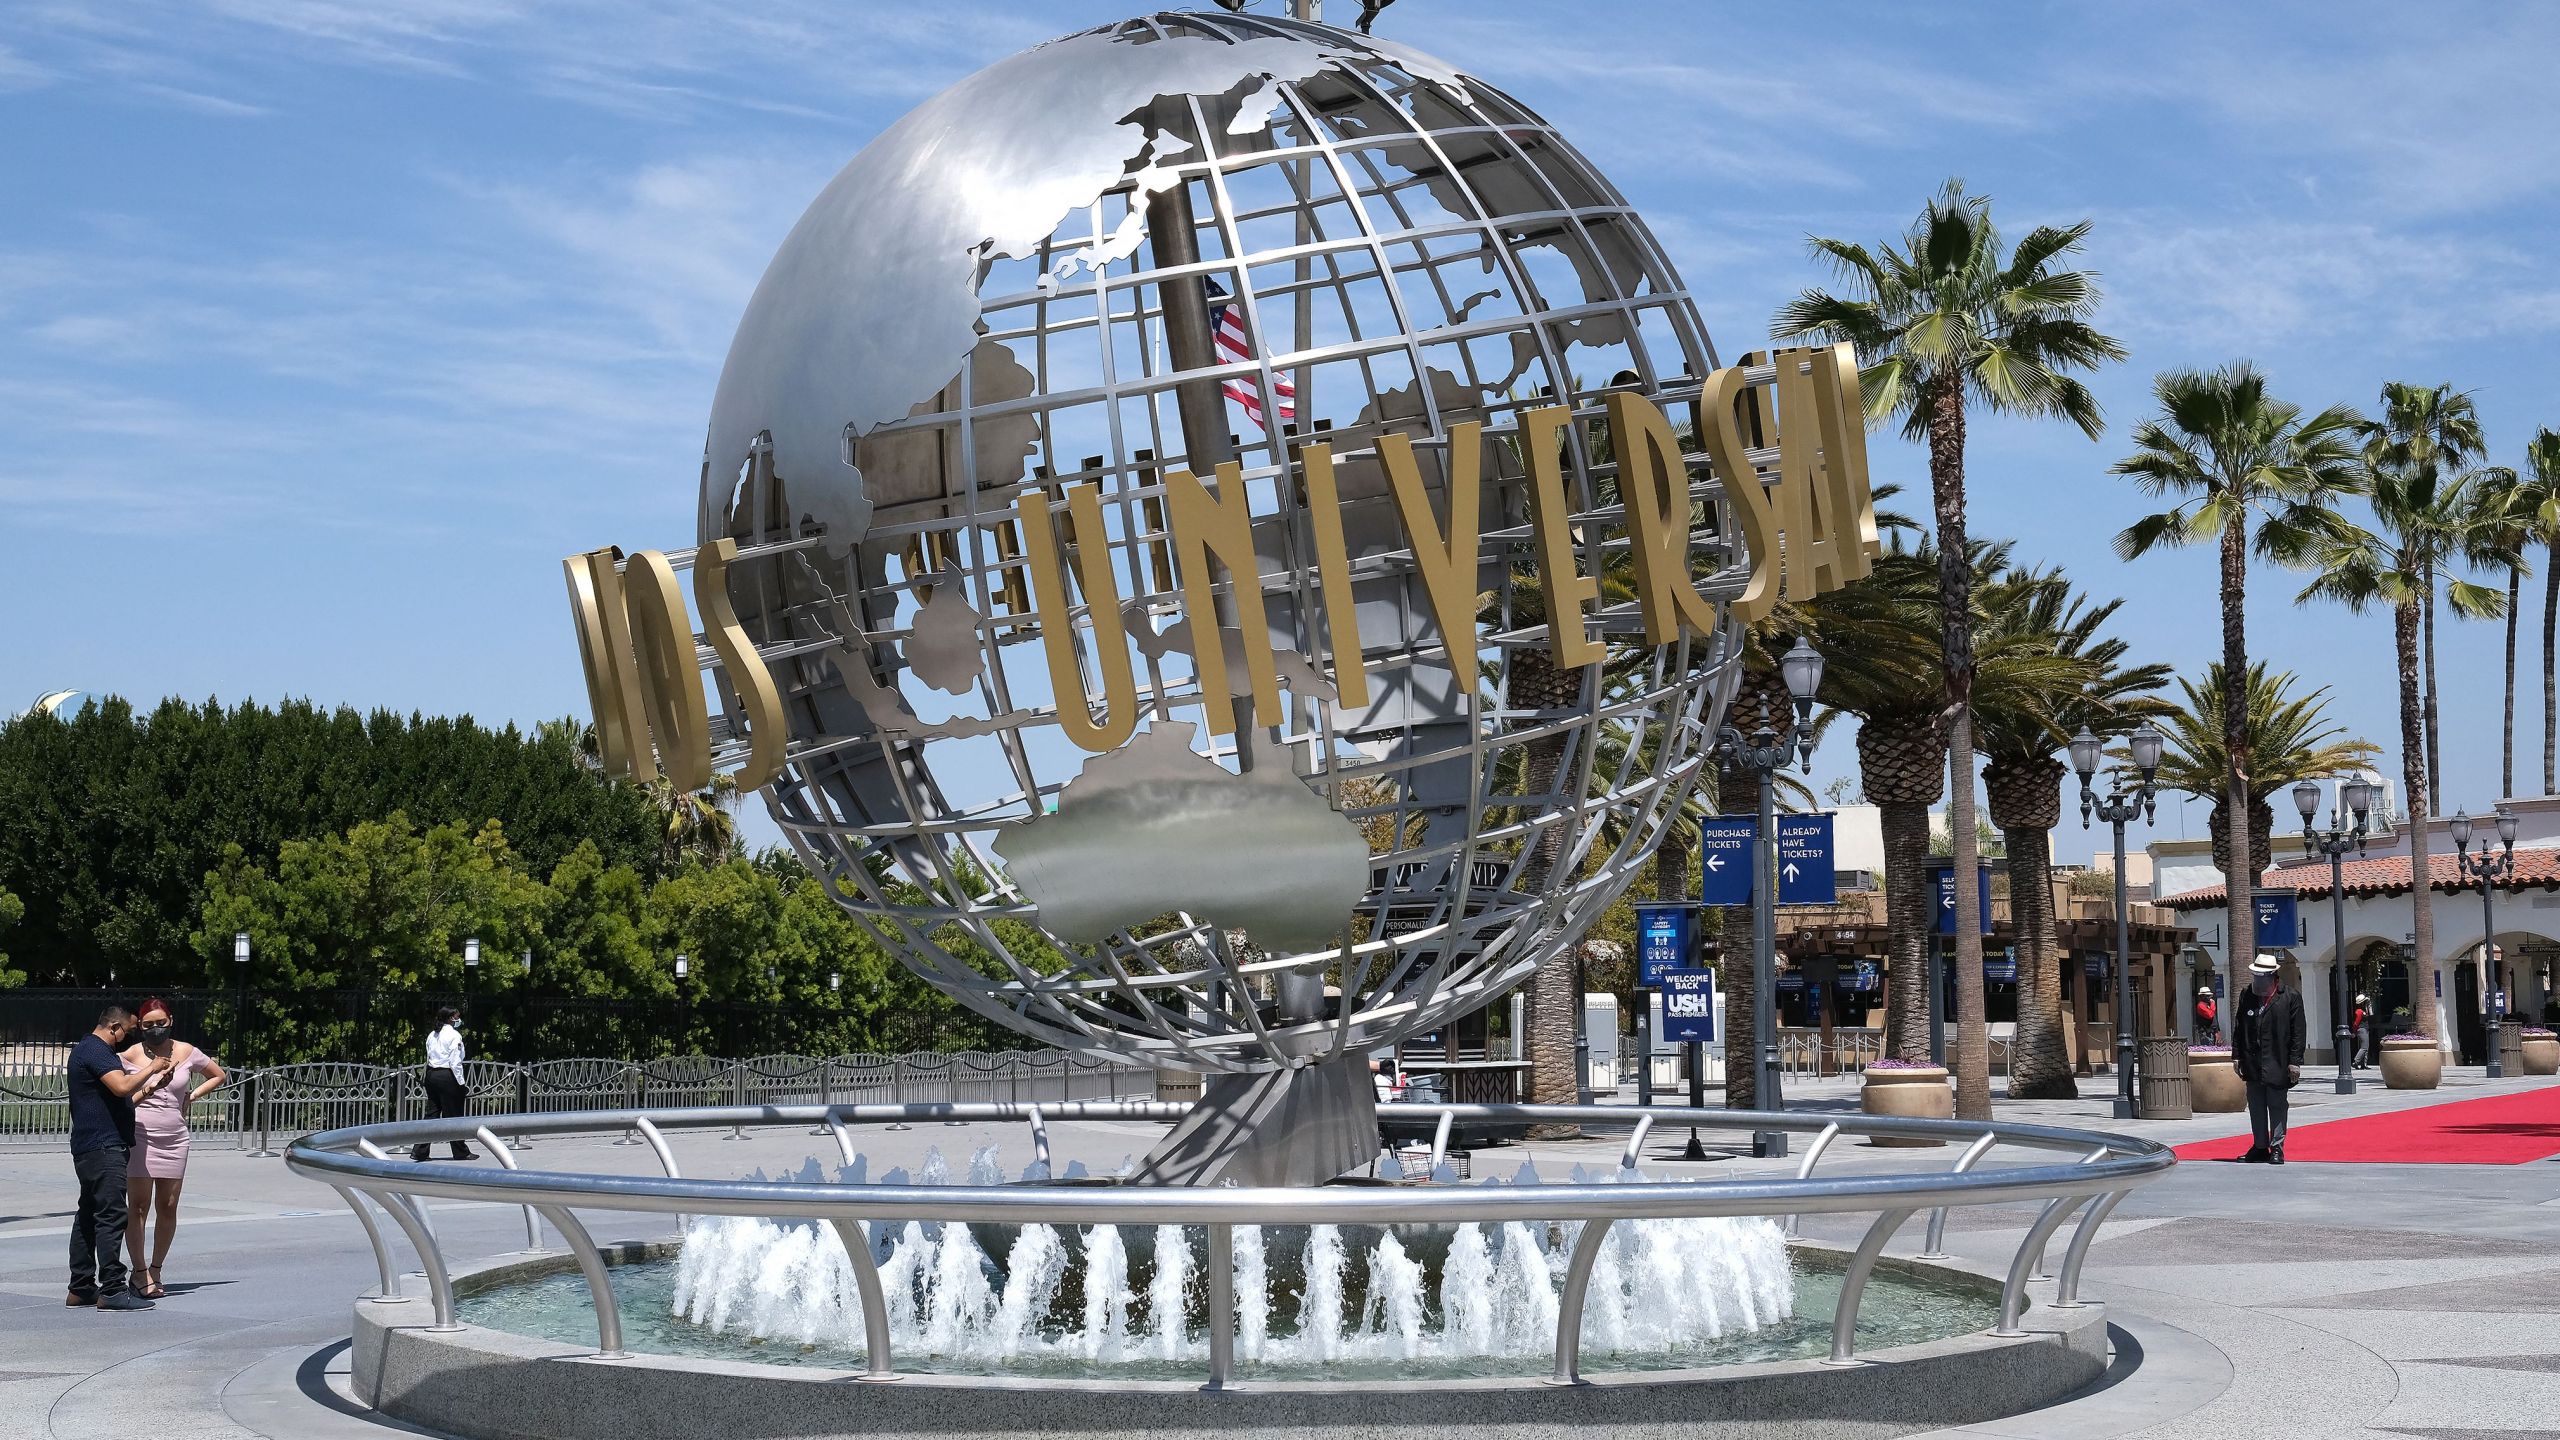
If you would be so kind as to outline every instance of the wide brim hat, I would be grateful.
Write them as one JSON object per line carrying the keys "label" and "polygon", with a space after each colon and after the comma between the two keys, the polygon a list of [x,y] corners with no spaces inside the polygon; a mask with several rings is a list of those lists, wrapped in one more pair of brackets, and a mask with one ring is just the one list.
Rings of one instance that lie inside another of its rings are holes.
{"label": "wide brim hat", "polygon": [[2278,962],[2269,957],[2262,955],[2253,959],[2250,970],[2253,975],[2272,975],[2277,973],[2280,968]]}

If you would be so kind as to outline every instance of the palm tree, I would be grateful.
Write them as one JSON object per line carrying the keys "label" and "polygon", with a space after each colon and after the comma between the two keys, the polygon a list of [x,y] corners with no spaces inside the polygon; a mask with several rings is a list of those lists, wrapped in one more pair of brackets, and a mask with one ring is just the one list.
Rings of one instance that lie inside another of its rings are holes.
{"label": "palm tree", "polygon": [[[1947,782],[1940,669],[1939,562],[1932,546],[1914,552],[1888,551],[1867,579],[1808,603],[1805,611],[1826,658],[1822,702],[1859,718],[1860,780],[1868,802],[1877,806],[1885,851],[1888,961],[1887,1049],[1894,1059],[1928,1059],[1928,1017],[1935,998],[1927,990],[1925,948],[1937,914],[1926,873],[1933,845],[1930,812]],[[2055,655],[2043,639],[1987,630],[1977,651],[1976,702],[1987,710],[2023,711],[2084,675],[2081,661]],[[2007,546],[1975,545],[1968,594],[1994,584],[2007,565]],[[1959,872],[1979,852],[1978,821],[1951,850]]]}
{"label": "palm tree", "polygon": [[[2390,607],[2393,617],[2399,688],[2402,756],[2411,852],[2412,939],[2417,953],[2412,995],[2434,995],[2436,979],[2428,825],[2431,809],[2420,684],[2419,632],[2437,571],[2466,547],[2476,516],[2460,479],[2445,480],[2440,467],[2395,464],[2371,471],[2369,481],[2374,530],[2332,516],[2298,558],[2318,575],[2297,600],[2332,599],[2359,613],[2377,604]],[[2447,600],[2460,615],[2495,617],[2505,598],[2496,591],[2456,579],[2447,588]],[[2419,1004],[2419,1030],[2432,1038],[2442,1038],[2437,1005]]]}
{"label": "palm tree", "polygon": [[[1950,179],[1896,246],[1889,241],[1876,252],[1851,242],[1815,237],[1813,252],[1830,260],[1858,293],[1845,298],[1812,288],[1778,312],[1772,334],[1857,344],[1868,417],[1906,416],[1905,436],[1928,442],[1939,559],[1943,699],[1954,788],[1949,809],[1959,874],[1974,867],[1975,749],[1971,708],[1977,675],[1965,495],[1966,406],[1970,398],[1996,411],[2067,419],[2094,439],[2103,427],[2095,397],[2071,373],[2123,358],[2123,346],[2090,323],[2101,297],[2093,274],[2055,267],[2081,248],[2091,223],[2036,227],[2005,253],[1986,198],[1967,194],[1960,179]],[[1980,935],[1973,888],[1959,884],[1956,956],[1958,1021],[1955,1062],[1959,1116],[1989,1119],[1988,1033],[1983,1021]]]}
{"label": "palm tree", "polygon": [[[2362,424],[2366,463],[2377,476],[2392,476],[2410,497],[2424,496],[2424,505],[2432,506],[2466,475],[2471,463],[2485,454],[2485,441],[2471,396],[2448,385],[2423,386],[2405,382],[2388,382],[2381,388],[2382,417]],[[2452,526],[2444,531],[2448,543],[2419,552],[2418,598],[2422,631],[2423,671],[2422,719],[2429,813],[2441,811],[2441,768],[2435,640],[2437,579],[2469,547],[2474,533],[2464,526]]]}
{"label": "palm tree", "polygon": [[2468,558],[2475,565],[2504,573],[2506,581],[2501,797],[2515,795],[2514,771],[2517,658],[2521,581],[2529,566],[2529,552],[2538,539],[2536,527],[2541,502],[2517,473],[2502,466],[2481,469],[2471,497],[2478,543]]}
{"label": "palm tree", "polygon": [[715,773],[710,786],[700,792],[684,791],[662,774],[646,782],[645,789],[651,803],[660,816],[662,857],[671,864],[689,856],[714,864],[728,857],[737,843],[735,818],[730,808],[735,802],[736,783],[733,776]]}
{"label": "palm tree", "polygon": [[[2221,669],[2244,674],[2249,666],[2245,627],[2247,561],[2253,540],[2260,556],[2283,559],[2300,551],[2319,516],[2362,483],[2355,441],[2359,417],[2347,407],[2333,407],[2305,420],[2299,407],[2269,396],[2263,376],[2244,360],[2212,372],[2173,369],[2153,382],[2161,414],[2134,431],[2135,452],[2112,467],[2112,473],[2130,476],[2146,494],[2176,500],[2170,509],[2144,517],[2117,536],[2116,552],[2130,560],[2160,547],[2214,542],[2220,549]],[[2220,784],[2223,811],[2249,826],[2254,812],[2245,799],[2256,783],[2245,768],[2243,695],[2226,694],[2221,743],[2215,748],[2234,766]],[[2237,974],[2254,958],[2254,930],[2231,926],[2230,957]],[[2227,894],[2251,895],[2262,870],[2224,869]],[[2228,852],[2243,859],[2259,849],[2254,838]]]}
{"label": "palm tree", "polygon": [[2166,709],[2149,695],[2168,681],[2168,666],[2124,664],[2125,641],[2100,633],[2124,602],[2091,603],[2057,570],[2012,572],[1984,590],[1986,636],[2014,636],[2026,647],[2077,663],[2075,674],[2059,674],[2003,705],[1980,704],[1987,762],[1984,777],[1989,815],[2004,839],[2013,931],[2021,950],[2016,1038],[2009,1065],[2008,1096],[2013,1099],[2075,1098],[2077,1092],[2062,1027],[2061,958],[2052,915],[2050,831],[2062,818],[2065,765],[2055,751],[2083,726],[2102,732],[2120,731],[2129,719]]}
{"label": "palm tree", "polygon": [[2250,875],[2262,875],[2272,863],[2273,794],[2301,780],[2333,777],[2367,767],[2380,758],[2381,751],[2369,741],[2352,737],[2328,716],[2329,691],[2326,686],[2295,695],[2296,677],[2255,662],[2248,668],[2242,692],[2244,767],[2251,779],[2246,798],[2248,848],[2235,847],[2226,780],[2231,767],[2226,753],[2227,671],[2219,662],[2208,667],[2201,680],[2179,679],[2185,702],[2160,716],[2166,744],[2158,777],[2161,786],[2210,800],[2209,827],[2216,864],[2227,875],[2234,872],[2231,856],[2240,854]]}
{"label": "palm tree", "polygon": [[2554,621],[2560,621],[2560,433],[2547,428],[2538,431],[2527,450],[2527,466],[2517,497],[2518,506],[2532,515],[2526,538],[2543,546],[2545,590],[2542,642],[2544,708],[2543,751],[2543,794],[2560,793],[2560,649]]}

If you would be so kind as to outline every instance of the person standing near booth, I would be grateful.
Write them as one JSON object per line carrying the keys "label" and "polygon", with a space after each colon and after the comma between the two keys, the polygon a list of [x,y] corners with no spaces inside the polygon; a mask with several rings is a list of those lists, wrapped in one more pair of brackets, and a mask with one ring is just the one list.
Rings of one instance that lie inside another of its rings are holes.
{"label": "person standing near booth", "polygon": [[146,1299],[166,1298],[161,1270],[172,1246],[190,1145],[189,1107],[225,1083],[226,1074],[212,1056],[173,1036],[173,1017],[164,1001],[154,997],[143,1002],[137,1020],[139,1040],[120,1055],[125,1068],[136,1073],[157,1067],[159,1077],[137,1092],[133,1102],[139,1140],[128,1175],[127,1247],[134,1288]]}
{"label": "person standing near booth", "polygon": [[127,1206],[128,1163],[135,1137],[134,1096],[166,1075],[169,1061],[160,1058],[129,1072],[116,1052],[135,1027],[126,1008],[110,1004],[101,1011],[93,1031],[73,1047],[66,1068],[71,1153],[80,1187],[70,1239],[67,1305],[109,1311],[141,1311],[155,1308],[151,1301],[131,1292],[123,1253]]}

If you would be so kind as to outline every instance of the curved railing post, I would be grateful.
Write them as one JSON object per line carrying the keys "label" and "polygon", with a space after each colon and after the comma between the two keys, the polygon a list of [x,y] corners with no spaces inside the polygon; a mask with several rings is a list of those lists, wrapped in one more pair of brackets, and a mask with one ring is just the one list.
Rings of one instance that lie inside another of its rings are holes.
{"label": "curved railing post", "polygon": [[1445,1162],[1454,1123],[1454,1112],[1443,1109],[1436,1123],[1432,1144],[1430,1166],[1435,1174]]}
{"label": "curved railing post", "polygon": [[1233,1381],[1236,1316],[1234,1287],[1233,1226],[1225,1224],[1206,1225],[1207,1306],[1207,1337],[1210,1371],[1205,1389],[1215,1391],[1226,1389]]}
{"label": "curved railing post", "polygon": [[828,1221],[846,1252],[856,1278],[864,1326],[868,1371],[858,1378],[874,1383],[898,1380],[892,1364],[888,1315],[883,1285],[868,1237],[868,1227],[861,1220],[837,1218]]}
{"label": "curved railing post", "polygon": [[611,1288],[609,1270],[584,1224],[564,1205],[544,1205],[539,1208],[568,1244],[588,1284],[598,1329],[598,1350],[593,1358],[604,1360],[626,1359],[617,1297]]}
{"label": "curved railing post", "polygon": [[1559,1299],[1554,1370],[1548,1384],[1572,1385],[1581,1384],[1578,1368],[1579,1346],[1589,1280],[1600,1249],[1613,1223],[1609,1218],[1597,1218],[1584,1221],[1569,1262]]}
{"label": "curved railing post", "polygon": [[440,1250],[412,1197],[394,1192],[382,1207],[403,1230],[419,1257],[429,1283],[433,1323],[429,1328],[436,1332],[450,1332],[462,1328],[455,1320],[454,1298],[448,1270]]}
{"label": "curved railing post", "polygon": [[[1949,1258],[1942,1248],[1949,1207],[1940,1206],[1934,1209],[1929,1222],[1924,1247],[1917,1259],[1938,1260]],[[1948,1173],[1954,1175],[1966,1173],[1997,1143],[1997,1132],[1986,1131],[1971,1144]]]}
{"label": "curved railing post", "polygon": [[333,1183],[331,1187],[351,1209],[363,1227],[377,1262],[379,1282],[378,1294],[372,1298],[382,1300],[397,1300],[401,1298],[398,1275],[378,1225],[367,1210],[365,1202],[351,1186]]}
{"label": "curved railing post", "polygon": [[[518,1114],[529,1114],[532,1110],[530,1079],[530,1068],[519,1063],[513,1067],[516,1108]],[[528,1149],[529,1145],[511,1132],[506,1138],[504,1149],[512,1151],[522,1151]]]}
{"label": "curved railing post", "polygon": [[[1824,1154],[1842,1130],[1839,1122],[1833,1121],[1825,1126],[1808,1147],[1796,1173],[1796,1180],[1801,1181],[1808,1180]],[[1784,1232],[1791,1238],[1798,1233],[1800,1214],[1790,1212]]]}
{"label": "curved railing post", "polygon": [[1034,1162],[1040,1168],[1043,1175],[1050,1174],[1051,1156],[1050,1138],[1040,1106],[1036,1101],[1028,1109],[1027,1117],[1032,1139]]}
{"label": "curved railing post", "polygon": [[850,1167],[857,1157],[850,1126],[830,1109],[823,1129],[834,1136],[839,1152],[841,1164]]}
{"label": "curved railing post", "polygon": [[1989,1333],[1996,1337],[2013,1338],[2024,1334],[2018,1323],[2025,1307],[2025,1288],[2033,1265],[2053,1231],[2070,1211],[2090,1197],[2065,1195],[2048,1201],[2038,1219],[2030,1229],[2013,1258],[2004,1282],[1999,1324]]}
{"label": "curved railing post", "polygon": [[1844,1271],[1834,1317],[1831,1352],[1826,1363],[1837,1365],[1854,1363],[1855,1326],[1865,1288],[1885,1245],[1914,1212],[1911,1208],[1884,1211],[1870,1227]]}
{"label": "curved railing post", "polygon": [[2085,1213],[2066,1252],[2065,1260],[2060,1274],[2054,1308],[2067,1309],[2080,1308],[2082,1303],[2078,1298],[2078,1286],[2083,1263],[2094,1236],[2118,1203],[2130,1192],[2119,1190],[2107,1194]]}
{"label": "curved railing post", "polygon": [[1641,1145],[1655,1122],[1649,1113],[1639,1118],[1622,1151],[1619,1164],[1621,1170],[1631,1170],[1637,1168],[1641,1153]]}
{"label": "curved railing post", "polygon": [[[732,1103],[743,1109],[747,1103],[747,1075],[750,1067],[745,1060],[731,1061],[732,1081]],[[733,1126],[731,1134],[724,1138],[735,1141],[747,1140],[742,1123]]]}
{"label": "curved railing post", "polygon": [[[2038,1245],[2030,1271],[2030,1277],[2034,1279],[2052,1279],[2045,1264],[2049,1237],[2047,1243]],[[2079,1163],[2083,1165],[2092,1164],[2105,1158],[2109,1151],[2107,1147],[2101,1146],[2092,1149]]]}
{"label": "curved railing post", "polygon": [[[666,1176],[671,1179],[682,1178],[675,1158],[664,1136],[656,1125],[645,1115],[636,1119],[635,1126],[658,1159]],[[676,1216],[676,1228],[680,1234],[688,1228],[689,1216],[679,1212]]]}
{"label": "curved railing post", "polygon": [[[520,1168],[513,1155],[486,1124],[476,1127],[475,1136],[505,1170],[514,1171]],[[544,1248],[540,1242],[536,1206],[528,1204],[522,1207],[526,1233],[526,1251],[539,1254]]]}

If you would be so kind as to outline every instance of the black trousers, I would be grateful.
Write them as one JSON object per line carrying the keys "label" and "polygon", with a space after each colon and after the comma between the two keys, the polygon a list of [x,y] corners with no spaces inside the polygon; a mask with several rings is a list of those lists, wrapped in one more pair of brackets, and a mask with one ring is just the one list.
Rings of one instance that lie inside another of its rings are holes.
{"label": "black trousers", "polygon": [[[460,1118],[468,1114],[468,1094],[464,1085],[450,1070],[431,1068],[424,1072],[424,1083],[431,1116],[435,1118]],[[451,1141],[450,1150],[453,1159],[470,1158],[471,1153],[463,1140]],[[412,1158],[416,1161],[426,1161],[431,1147],[421,1144],[413,1147]]]}
{"label": "black trousers", "polygon": [[87,1298],[118,1294],[127,1288],[127,1268],[124,1256],[129,1146],[112,1144],[75,1153],[73,1160],[81,1189],[69,1244],[70,1293]]}
{"label": "black trousers", "polygon": [[2253,1141],[2258,1148],[2280,1147],[2285,1143],[2289,1116],[2289,1087],[2283,1084],[2265,1084],[2252,1080],[2245,1087],[2246,1102],[2252,1125]]}

